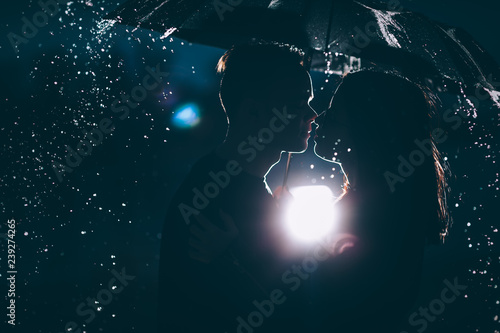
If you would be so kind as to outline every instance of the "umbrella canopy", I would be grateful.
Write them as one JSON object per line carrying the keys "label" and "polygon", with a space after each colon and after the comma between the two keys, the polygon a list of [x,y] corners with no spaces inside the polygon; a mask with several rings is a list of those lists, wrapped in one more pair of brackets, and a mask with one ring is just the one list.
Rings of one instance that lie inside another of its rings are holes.
{"label": "umbrella canopy", "polygon": [[484,89],[500,105],[500,96],[492,83],[500,80],[500,68],[493,59],[472,37],[463,30],[434,22],[422,15],[399,8],[391,8],[386,4],[373,1],[329,0],[189,0],[129,0],[105,18],[125,25],[157,31],[167,36],[172,34],[188,41],[227,49],[235,44],[247,42],[253,39],[264,39],[292,44],[306,50],[320,51],[315,54],[310,63],[312,69],[339,71],[334,65],[340,61],[341,72],[361,68],[361,61],[383,68],[394,68],[404,75],[421,82],[431,79],[436,84],[472,92],[478,87]]}
{"label": "umbrella canopy", "polygon": [[373,2],[369,4],[353,1],[333,1],[333,23],[329,32],[328,49],[340,53],[351,55],[372,61],[385,66],[390,65],[395,66],[412,77],[419,76],[427,76],[427,78],[436,78],[438,74],[444,81],[443,85],[455,85],[471,92],[478,86],[484,88],[490,92],[492,97],[498,97],[492,92],[495,88],[492,84],[500,75],[499,67],[492,57],[467,33],[461,29],[435,22],[420,14],[396,8],[385,9]]}

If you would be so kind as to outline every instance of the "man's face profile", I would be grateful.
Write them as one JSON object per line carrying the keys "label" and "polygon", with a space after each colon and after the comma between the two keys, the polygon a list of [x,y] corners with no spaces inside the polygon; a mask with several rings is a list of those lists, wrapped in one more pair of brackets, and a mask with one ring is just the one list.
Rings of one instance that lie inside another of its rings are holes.
{"label": "man's face profile", "polygon": [[277,135],[276,140],[281,150],[289,152],[302,152],[307,149],[310,134],[309,133],[312,129],[312,122],[317,116],[316,112],[311,108],[309,104],[314,97],[312,87],[311,79],[308,72],[304,70],[286,79],[280,79],[276,81],[277,85],[273,89],[271,98],[275,108],[281,112],[285,111],[291,119],[282,131]]}

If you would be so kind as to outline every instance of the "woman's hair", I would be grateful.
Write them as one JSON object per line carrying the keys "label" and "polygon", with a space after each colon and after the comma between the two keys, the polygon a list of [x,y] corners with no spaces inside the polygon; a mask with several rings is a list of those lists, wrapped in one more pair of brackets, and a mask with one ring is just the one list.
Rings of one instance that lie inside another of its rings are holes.
{"label": "woman's hair", "polygon": [[[364,71],[346,75],[336,92],[333,103],[335,108],[341,107],[347,112],[353,139],[358,152],[359,166],[384,178],[393,195],[398,196],[398,191],[410,194],[413,201],[419,203],[419,207],[416,211],[425,219],[425,232],[429,243],[438,243],[440,236],[443,241],[448,234],[451,221],[446,200],[448,188],[446,167],[436,146],[435,141],[431,134],[432,130],[431,121],[436,112],[434,102],[425,90],[407,80],[397,76],[378,72]],[[399,175],[400,164],[405,160],[414,168],[409,174]],[[418,163],[411,164],[410,160],[414,160],[418,156]],[[388,184],[392,180],[392,187]]]}

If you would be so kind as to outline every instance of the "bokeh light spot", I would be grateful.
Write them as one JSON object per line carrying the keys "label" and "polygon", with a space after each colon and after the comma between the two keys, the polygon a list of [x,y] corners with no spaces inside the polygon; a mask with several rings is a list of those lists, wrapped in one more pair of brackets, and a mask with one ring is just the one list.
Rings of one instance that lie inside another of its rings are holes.
{"label": "bokeh light spot", "polygon": [[178,110],[174,113],[172,121],[174,125],[179,128],[190,128],[196,126],[200,121],[199,113],[199,109],[197,105],[193,103],[189,103],[178,108]]}

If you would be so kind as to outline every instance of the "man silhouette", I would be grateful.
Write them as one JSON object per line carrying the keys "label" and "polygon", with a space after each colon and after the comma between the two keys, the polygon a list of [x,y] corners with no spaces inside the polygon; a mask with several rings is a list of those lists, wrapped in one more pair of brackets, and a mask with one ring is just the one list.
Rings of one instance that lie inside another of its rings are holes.
{"label": "man silhouette", "polygon": [[[160,261],[159,332],[228,332],[233,331],[249,333],[258,325],[260,333],[272,328],[272,321],[280,323],[281,332],[287,332],[286,325],[293,326],[292,321],[284,320],[278,309],[262,308],[260,316],[264,322],[248,322],[248,315],[256,310],[256,303],[269,298],[274,282],[269,280],[268,271],[264,269],[266,259],[272,256],[269,239],[277,205],[265,182],[265,176],[270,168],[279,161],[282,152],[303,152],[306,148],[312,124],[317,115],[309,105],[312,95],[311,79],[303,64],[303,54],[288,45],[276,44],[237,45],[224,54],[218,64],[218,72],[223,74],[220,87],[220,99],[227,116],[229,125],[226,140],[212,152],[198,161],[176,193],[169,207],[163,231]],[[190,226],[198,225],[202,215],[217,225],[222,210],[233,218],[239,231],[238,241],[227,251],[207,265],[189,255]]]}

